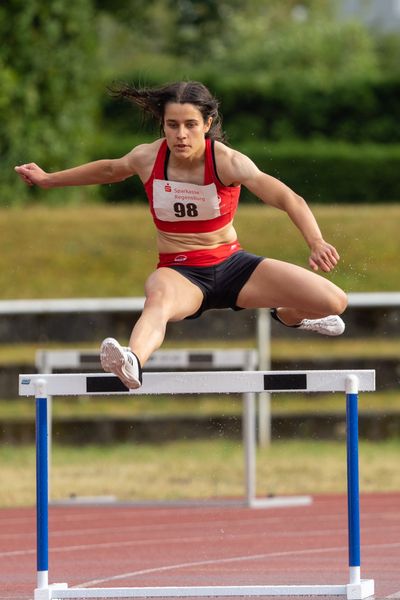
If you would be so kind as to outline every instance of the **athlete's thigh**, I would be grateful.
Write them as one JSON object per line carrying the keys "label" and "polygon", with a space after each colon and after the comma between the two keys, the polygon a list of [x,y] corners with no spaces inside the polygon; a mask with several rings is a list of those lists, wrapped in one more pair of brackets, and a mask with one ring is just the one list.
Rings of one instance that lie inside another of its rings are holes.
{"label": "athlete's thigh", "polygon": [[161,307],[166,311],[168,320],[180,320],[195,313],[200,308],[204,297],[201,288],[175,270],[167,267],[161,267],[152,273],[148,278],[145,284],[146,304],[151,305],[155,304]]}
{"label": "athlete's thigh", "polygon": [[316,313],[323,311],[332,305],[338,296],[345,294],[336,285],[323,277],[302,267],[278,260],[267,258],[259,264],[240,292],[237,299],[237,305],[244,308],[270,307],[283,306],[309,310]]}

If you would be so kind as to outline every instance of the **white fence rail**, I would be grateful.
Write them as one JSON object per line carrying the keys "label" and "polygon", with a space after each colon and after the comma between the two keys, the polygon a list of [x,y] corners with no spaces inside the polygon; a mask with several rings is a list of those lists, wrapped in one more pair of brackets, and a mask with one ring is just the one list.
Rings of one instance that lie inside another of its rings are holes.
{"label": "white fence rail", "polygon": [[[0,315],[35,314],[97,312],[140,312],[144,304],[144,297],[117,297],[113,298],[88,298],[21,300],[0,300]],[[377,307],[400,306],[400,292],[375,292],[349,293],[349,307],[360,308],[364,307],[368,308]]]}

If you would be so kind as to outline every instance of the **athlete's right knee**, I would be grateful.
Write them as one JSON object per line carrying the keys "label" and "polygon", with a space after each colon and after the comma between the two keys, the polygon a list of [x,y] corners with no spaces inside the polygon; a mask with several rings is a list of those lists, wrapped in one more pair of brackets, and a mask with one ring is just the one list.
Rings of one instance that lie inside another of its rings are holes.
{"label": "athlete's right knee", "polygon": [[156,307],[162,308],[174,304],[174,295],[164,286],[160,287],[153,288],[146,292],[145,304],[145,308]]}
{"label": "athlete's right knee", "polygon": [[166,296],[171,288],[170,282],[168,280],[163,274],[158,271],[154,271],[148,278],[145,284],[145,291],[146,299],[153,300],[162,300],[162,298]]}

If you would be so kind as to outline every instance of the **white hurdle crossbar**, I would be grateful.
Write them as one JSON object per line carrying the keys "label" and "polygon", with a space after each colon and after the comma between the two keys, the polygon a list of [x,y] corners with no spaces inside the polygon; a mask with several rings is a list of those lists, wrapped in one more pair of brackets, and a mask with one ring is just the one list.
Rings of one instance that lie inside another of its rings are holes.
{"label": "white hurdle crossbar", "polygon": [[[20,375],[19,392],[20,396],[34,396],[36,400],[37,500],[37,587],[34,593],[34,600],[53,600],[67,598],[95,598],[170,597],[275,596],[328,595],[343,596],[349,600],[362,600],[374,594],[374,580],[361,578],[360,559],[360,524],[358,456],[358,391],[375,391],[375,371],[367,370],[318,371],[279,371],[156,373],[146,373],[143,378],[143,386],[138,390],[128,390],[115,376],[106,374],[82,374]],[[102,588],[70,588],[64,583],[49,585],[48,548],[48,456],[47,433],[47,394],[64,396],[75,395],[228,393],[259,393],[264,391],[279,392],[346,392],[347,444],[348,548],[349,583],[341,585],[289,585],[150,587]]]}

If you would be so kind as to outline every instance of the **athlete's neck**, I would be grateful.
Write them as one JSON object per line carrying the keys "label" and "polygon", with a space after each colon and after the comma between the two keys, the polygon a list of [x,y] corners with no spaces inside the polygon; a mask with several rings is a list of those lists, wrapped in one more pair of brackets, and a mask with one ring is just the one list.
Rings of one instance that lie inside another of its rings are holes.
{"label": "athlete's neck", "polygon": [[168,164],[171,168],[175,169],[195,169],[203,165],[205,161],[205,144],[204,147],[197,150],[191,154],[183,155],[179,155],[175,153],[173,149],[170,153]]}
{"label": "athlete's neck", "polygon": [[192,183],[202,185],[204,181],[205,159],[205,148],[200,149],[192,154],[189,153],[185,156],[178,156],[172,150],[167,158],[166,171],[167,177],[176,181],[185,181],[188,183]]}

